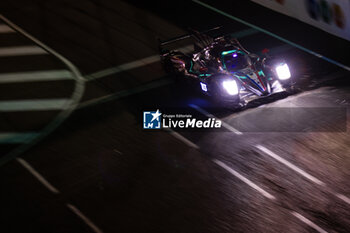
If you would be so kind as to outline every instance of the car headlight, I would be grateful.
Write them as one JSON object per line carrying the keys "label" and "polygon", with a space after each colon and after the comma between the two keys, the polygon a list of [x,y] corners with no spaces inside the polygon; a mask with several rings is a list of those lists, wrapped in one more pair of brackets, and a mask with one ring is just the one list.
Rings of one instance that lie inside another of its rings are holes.
{"label": "car headlight", "polygon": [[286,63],[282,63],[284,64],[281,64],[277,66],[276,67],[276,71],[277,75],[280,80],[286,80],[290,78],[291,76],[290,70],[287,64]]}
{"label": "car headlight", "polygon": [[237,95],[239,92],[238,86],[235,80],[228,80],[223,82],[223,87],[227,92],[230,95]]}

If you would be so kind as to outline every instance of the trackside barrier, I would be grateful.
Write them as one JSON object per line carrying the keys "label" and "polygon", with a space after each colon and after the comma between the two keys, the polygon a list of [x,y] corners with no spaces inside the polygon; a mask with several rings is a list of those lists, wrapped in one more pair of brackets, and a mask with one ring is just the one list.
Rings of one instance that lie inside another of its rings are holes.
{"label": "trackside barrier", "polygon": [[301,21],[323,30],[329,33],[350,41],[350,1],[346,0],[250,0],[259,4],[276,11],[297,19]]}

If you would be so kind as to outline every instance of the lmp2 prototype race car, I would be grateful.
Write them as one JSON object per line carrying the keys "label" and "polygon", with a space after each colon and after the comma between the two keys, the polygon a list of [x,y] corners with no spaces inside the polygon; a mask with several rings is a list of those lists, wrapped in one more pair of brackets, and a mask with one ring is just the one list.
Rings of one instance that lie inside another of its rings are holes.
{"label": "lmp2 prototype race car", "polygon": [[[164,68],[166,72],[182,78],[190,80],[200,87],[201,92],[218,100],[236,107],[242,107],[247,105],[250,101],[276,93],[292,90],[292,76],[288,65],[285,61],[270,57],[266,52],[260,57],[257,55],[249,52],[241,45],[237,39],[227,36],[211,37],[204,33],[200,33],[193,30],[190,34],[160,43],[161,59]],[[165,50],[164,47],[172,43],[189,38],[194,39],[194,45],[192,51],[188,53],[177,50]]]}

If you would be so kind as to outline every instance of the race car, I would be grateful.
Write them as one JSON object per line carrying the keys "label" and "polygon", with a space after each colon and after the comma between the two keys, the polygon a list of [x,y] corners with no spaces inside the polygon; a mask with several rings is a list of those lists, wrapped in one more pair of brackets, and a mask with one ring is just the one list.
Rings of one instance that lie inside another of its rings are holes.
{"label": "race car", "polygon": [[[202,93],[238,107],[246,106],[249,102],[255,99],[264,97],[275,93],[287,91],[292,89],[292,76],[288,64],[283,60],[270,57],[265,49],[262,56],[251,53],[244,48],[237,39],[226,36],[211,37],[204,33],[200,33],[193,30],[190,34],[164,42],[160,42],[161,60],[164,68],[167,72],[184,79],[192,80],[195,84],[199,86]],[[163,46],[189,38],[194,39],[193,50],[186,53],[179,50],[165,50]]]}

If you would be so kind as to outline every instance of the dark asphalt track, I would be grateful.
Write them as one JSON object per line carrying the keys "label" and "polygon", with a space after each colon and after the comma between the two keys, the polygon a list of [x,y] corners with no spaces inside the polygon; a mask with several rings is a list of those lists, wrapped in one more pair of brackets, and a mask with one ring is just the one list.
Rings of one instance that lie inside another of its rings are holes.
{"label": "dark asphalt track", "polygon": [[[285,58],[298,78],[296,92],[289,96],[284,94],[257,101],[240,111],[220,107],[191,88],[175,83],[162,70],[158,61],[128,69],[87,82],[81,106],[53,134],[20,156],[60,192],[52,193],[20,164],[14,160],[0,167],[1,232],[100,232],[86,223],[91,222],[104,232],[320,232],[294,215],[298,213],[326,232],[350,232],[350,205],[344,197],[350,197],[350,184],[349,135],[340,121],[329,122],[330,115],[316,115],[306,110],[294,123],[304,128],[314,124],[323,126],[324,132],[278,132],[285,125],[280,113],[263,129],[260,124],[269,109],[294,107],[340,107],[348,110],[350,99],[347,72],[320,59],[300,51],[261,33],[256,33],[239,38],[241,42],[248,50],[258,53],[266,47]],[[4,1],[0,3],[1,13],[63,55],[76,65],[86,78],[99,71],[147,58],[157,55],[157,38],[167,39],[183,34],[187,27],[201,29],[224,24],[224,33],[236,33],[249,28],[201,7],[189,1],[185,5],[172,1],[163,4],[116,1],[90,1],[86,0],[68,1],[21,1]],[[236,1],[228,6],[222,1],[215,3],[217,7],[348,65],[347,42],[245,1]],[[168,107],[189,108],[189,104],[196,104],[243,132],[241,136],[231,132],[178,132],[177,136],[166,131],[142,131],[142,111]],[[72,88],[66,80],[52,84],[44,82],[1,85],[0,100],[31,98],[34,93],[38,98],[61,97],[71,92]],[[0,129],[5,132],[12,131],[21,132],[47,124],[36,113],[28,112],[24,121],[16,111],[0,122]],[[0,66],[2,72],[17,72],[30,69],[36,70],[46,68],[47,59],[38,64],[35,59],[27,62],[18,57],[2,58],[10,63]],[[270,199],[214,162],[220,161],[274,197]],[[31,42],[26,39],[0,35],[0,47],[23,45]],[[257,145],[262,145],[301,170],[298,172],[260,149]],[[76,206],[89,220],[83,219],[67,208],[67,204]],[[3,156],[17,145],[2,144],[0,148]],[[198,149],[179,139],[179,135],[194,143]],[[103,101],[94,101],[101,96]]]}

